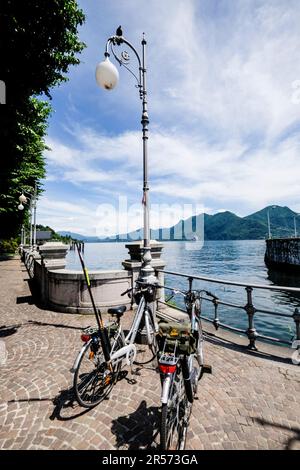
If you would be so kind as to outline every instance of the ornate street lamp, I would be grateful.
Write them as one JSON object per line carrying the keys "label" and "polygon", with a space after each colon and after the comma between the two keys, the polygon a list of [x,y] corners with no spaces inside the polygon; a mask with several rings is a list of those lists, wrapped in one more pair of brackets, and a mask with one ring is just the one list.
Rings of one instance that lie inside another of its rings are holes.
{"label": "ornate street lamp", "polygon": [[[117,85],[119,78],[119,73],[116,67],[109,59],[112,54],[120,66],[124,66],[136,79],[140,98],[142,102],[142,116],[141,120],[142,128],[143,150],[143,236],[144,240],[143,245],[143,259],[141,271],[141,280],[144,282],[153,283],[157,281],[151,263],[152,259],[150,241],[149,206],[148,158],[148,150],[147,146],[148,140],[148,127],[149,121],[147,103],[146,76],[146,42],[144,32],[141,43],[142,47],[142,55],[141,57],[131,43],[124,38],[121,27],[116,30],[116,35],[111,37],[107,41],[104,55],[106,59],[96,66],[96,78],[98,85],[107,90],[112,90]],[[116,46],[122,46],[127,45],[133,52],[138,62],[138,74],[136,75],[129,66],[130,62],[130,56],[125,49],[118,55],[116,51]]]}
{"label": "ornate street lamp", "polygon": [[[24,204],[28,204],[28,198],[29,200],[30,222],[30,243],[31,249],[35,250],[36,248],[36,206],[37,192],[37,188],[36,183],[34,189],[33,193],[30,193],[26,191],[23,191],[21,195],[19,197],[20,204],[18,206],[18,210],[24,210]],[[26,197],[24,194],[25,192],[27,195]]]}

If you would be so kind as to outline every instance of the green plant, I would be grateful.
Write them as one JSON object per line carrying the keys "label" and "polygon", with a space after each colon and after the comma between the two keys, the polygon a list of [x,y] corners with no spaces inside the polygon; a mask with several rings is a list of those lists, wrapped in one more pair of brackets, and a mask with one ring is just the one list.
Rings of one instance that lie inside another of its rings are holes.
{"label": "green plant", "polygon": [[6,84],[6,105],[0,107],[1,168],[0,175],[1,182],[0,197],[0,237],[6,240],[17,235],[20,231],[20,226],[28,221],[27,206],[21,215],[16,207],[21,190],[32,192],[36,182],[38,194],[42,192],[41,180],[45,177],[45,163],[43,154],[46,148],[45,141],[49,116],[52,109],[49,99],[51,88],[67,80],[67,73],[70,66],[80,63],[77,55],[85,46],[78,38],[78,27],[83,24],[85,17],[76,0],[27,0],[23,2],[16,0],[8,0],[1,2],[0,31],[1,80]]}
{"label": "green plant", "polygon": [[7,240],[1,240],[0,243],[0,254],[6,254],[10,253],[12,254],[16,252],[18,248],[18,239],[14,238],[11,238]]}

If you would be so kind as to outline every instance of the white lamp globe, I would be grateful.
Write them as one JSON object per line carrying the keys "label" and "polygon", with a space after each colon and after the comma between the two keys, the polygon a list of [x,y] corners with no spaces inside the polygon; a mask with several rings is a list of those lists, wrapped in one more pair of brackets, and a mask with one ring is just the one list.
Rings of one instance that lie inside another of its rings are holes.
{"label": "white lamp globe", "polygon": [[111,63],[108,57],[106,57],[106,59],[98,64],[96,68],[96,80],[99,86],[107,90],[112,90],[117,84],[119,80],[119,73],[117,69],[114,64]]}
{"label": "white lamp globe", "polygon": [[18,204],[18,209],[21,210],[25,209],[24,208],[24,207],[21,203],[19,206]]}
{"label": "white lamp globe", "polygon": [[19,198],[20,203],[26,203],[27,201],[27,200],[26,196],[22,193],[20,197]]}

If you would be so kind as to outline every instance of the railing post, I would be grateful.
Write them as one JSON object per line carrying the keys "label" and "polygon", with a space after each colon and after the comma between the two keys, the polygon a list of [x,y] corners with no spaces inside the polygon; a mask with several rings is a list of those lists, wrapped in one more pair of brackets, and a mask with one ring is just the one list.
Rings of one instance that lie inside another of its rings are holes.
{"label": "railing post", "polygon": [[189,277],[188,279],[189,285],[189,291],[192,291],[193,279],[193,277]]}
{"label": "railing post", "polygon": [[212,302],[214,305],[215,312],[214,317],[213,324],[216,330],[218,330],[220,322],[218,316],[218,300],[214,298]]}
{"label": "railing post", "polygon": [[254,324],[254,315],[256,311],[256,310],[253,305],[252,298],[252,294],[253,288],[248,286],[247,288],[246,286],[247,298],[247,303],[245,307],[244,307],[246,312],[248,315],[248,328],[246,332],[248,337],[249,341],[248,349],[252,350],[257,351],[257,349],[255,343],[257,337],[257,333]]}
{"label": "railing post", "polygon": [[300,314],[298,308],[295,308],[295,311],[293,315],[293,318],[295,322],[296,330],[296,339],[299,340],[300,340]]}

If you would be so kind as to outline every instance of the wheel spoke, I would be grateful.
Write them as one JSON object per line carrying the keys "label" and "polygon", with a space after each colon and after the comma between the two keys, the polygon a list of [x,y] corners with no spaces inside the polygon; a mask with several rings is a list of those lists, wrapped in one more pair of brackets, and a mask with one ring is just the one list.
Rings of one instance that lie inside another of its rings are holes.
{"label": "wheel spoke", "polygon": [[[101,402],[110,392],[115,382],[113,379],[117,376],[121,368],[121,361],[111,367],[113,368],[107,376],[107,366],[103,359],[102,349],[101,351],[101,345],[92,360],[89,358],[90,354],[90,344],[85,348],[80,359],[78,367],[74,375],[74,389],[77,400],[81,406],[88,407],[92,407]],[[124,345],[119,342],[114,349],[119,349]],[[109,376],[109,380],[105,379]]]}

